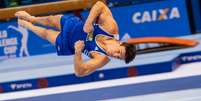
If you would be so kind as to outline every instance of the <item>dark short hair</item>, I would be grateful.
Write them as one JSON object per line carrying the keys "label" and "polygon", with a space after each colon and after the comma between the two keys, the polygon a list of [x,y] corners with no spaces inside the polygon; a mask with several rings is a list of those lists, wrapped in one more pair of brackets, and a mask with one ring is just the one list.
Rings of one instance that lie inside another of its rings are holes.
{"label": "dark short hair", "polygon": [[126,51],[125,54],[125,63],[128,64],[129,63],[135,58],[136,54],[136,46],[133,44],[131,44],[124,42],[120,45],[123,46],[124,46]]}

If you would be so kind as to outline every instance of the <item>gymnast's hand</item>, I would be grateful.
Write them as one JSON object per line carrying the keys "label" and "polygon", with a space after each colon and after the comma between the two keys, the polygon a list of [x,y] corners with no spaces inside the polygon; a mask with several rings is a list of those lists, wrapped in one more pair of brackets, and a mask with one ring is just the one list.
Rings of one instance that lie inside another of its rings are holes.
{"label": "gymnast's hand", "polygon": [[94,31],[94,29],[93,24],[89,23],[86,22],[83,28],[84,32],[89,33]]}
{"label": "gymnast's hand", "polygon": [[75,54],[81,54],[83,49],[84,49],[85,46],[84,41],[79,40],[79,41],[76,42],[74,46],[75,50]]}

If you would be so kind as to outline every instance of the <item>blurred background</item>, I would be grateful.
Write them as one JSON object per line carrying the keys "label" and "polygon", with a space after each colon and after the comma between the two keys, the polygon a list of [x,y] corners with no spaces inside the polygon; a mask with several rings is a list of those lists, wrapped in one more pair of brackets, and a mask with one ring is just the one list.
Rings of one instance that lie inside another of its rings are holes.
{"label": "blurred background", "polygon": [[[45,16],[58,14],[75,15],[84,21],[87,19],[90,9],[98,0],[0,0],[0,85],[0,100],[25,101],[56,101],[66,101],[66,99],[75,100],[94,101],[94,100],[145,101],[153,100],[158,101],[201,101],[201,96],[201,45],[199,44],[201,41],[201,0],[100,0],[105,2],[112,12],[114,18],[117,22],[119,27],[119,37],[121,41],[126,41],[129,39],[152,37],[163,37],[185,39],[193,40],[199,43],[196,46],[188,47],[176,44],[164,43],[143,43],[137,44],[137,50],[138,50],[136,58],[132,63],[126,64],[121,61],[114,59],[112,59],[110,63],[88,76],[79,78],[74,75],[73,64],[73,56],[65,56],[59,57],[57,56],[55,47],[48,42],[38,37],[31,31],[17,25],[17,19],[13,16],[16,11],[24,10],[35,16]],[[43,26],[44,28],[54,29],[54,28]],[[84,55],[84,59],[86,60],[89,58]]]}

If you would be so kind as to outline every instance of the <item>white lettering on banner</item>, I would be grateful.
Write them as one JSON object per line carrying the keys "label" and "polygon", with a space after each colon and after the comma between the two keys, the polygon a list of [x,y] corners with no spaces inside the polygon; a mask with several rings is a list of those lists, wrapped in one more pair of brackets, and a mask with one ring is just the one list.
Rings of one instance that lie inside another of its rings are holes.
{"label": "white lettering on banner", "polygon": [[8,47],[4,47],[4,54],[15,54],[17,50],[17,46],[6,46]]}
{"label": "white lettering on banner", "polygon": [[18,44],[17,37],[8,38],[8,34],[6,30],[2,30],[1,32],[0,30],[0,47],[3,47],[2,50],[4,53],[4,55],[7,55],[6,58],[15,58],[16,57],[17,47]]}
{"label": "white lettering on banner", "polygon": [[30,83],[26,83],[22,84],[12,84],[9,86],[13,89],[12,90],[25,89],[33,87],[32,86],[32,84]]}
{"label": "white lettering on banner", "polygon": [[172,19],[176,18],[180,18],[180,13],[178,9],[179,8],[174,7],[176,8],[173,8],[171,14],[170,12],[170,17],[168,18]]}
{"label": "white lettering on banner", "polygon": [[125,33],[120,40],[123,42],[127,42],[129,38],[130,40],[131,36],[127,33]]}
{"label": "white lettering on banner", "polygon": [[185,56],[181,58],[183,60],[181,61],[187,62],[188,61],[192,61],[201,60],[201,55],[196,55],[192,56]]}
{"label": "white lettering on banner", "polygon": [[178,8],[176,7],[172,7],[174,8],[167,8],[155,10],[149,11],[144,11],[143,13],[139,12],[134,13],[132,19],[135,24],[145,23],[147,22],[162,21],[170,19],[170,20],[173,19],[177,19],[181,17],[180,14],[180,12]]}
{"label": "white lettering on banner", "polygon": [[2,47],[12,45],[17,45],[17,38],[8,38],[6,39],[0,39],[0,47]]}
{"label": "white lettering on banner", "polygon": [[[11,25],[9,25],[6,30],[0,30],[0,47],[1,53],[4,52],[3,54],[0,54],[0,56],[6,55],[6,58],[15,58],[19,55],[19,57],[29,56],[28,47],[27,48],[28,36],[28,31],[27,29],[20,26],[16,26],[18,27]],[[8,30],[13,30],[16,32],[9,33]],[[19,35],[17,34],[21,34],[22,36],[23,37],[19,37]],[[19,48],[19,46],[21,46],[20,49]],[[19,50],[19,54],[18,51],[17,50]],[[19,42],[21,43],[18,43]]]}
{"label": "white lettering on banner", "polygon": [[5,31],[0,31],[0,38],[7,38],[7,32]]}

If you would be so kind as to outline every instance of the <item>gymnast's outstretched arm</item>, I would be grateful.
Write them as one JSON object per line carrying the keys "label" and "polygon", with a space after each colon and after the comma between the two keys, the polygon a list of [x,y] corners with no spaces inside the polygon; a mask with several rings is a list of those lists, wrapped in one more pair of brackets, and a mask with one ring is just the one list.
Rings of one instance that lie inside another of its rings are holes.
{"label": "gymnast's outstretched arm", "polygon": [[99,18],[98,20],[98,24],[100,25],[106,30],[112,34],[118,34],[118,26],[112,15],[111,11],[110,10],[103,2],[99,1],[97,1],[97,2],[91,9],[88,17],[85,23],[84,27],[84,31],[90,33],[88,32],[92,32],[93,30],[93,23],[97,20],[95,19]]}
{"label": "gymnast's outstretched arm", "polygon": [[74,68],[76,76],[79,76],[80,77],[88,75],[93,72],[97,69],[102,67],[109,62],[109,61],[108,57],[101,55],[98,53],[91,53],[92,55],[92,59],[89,60],[85,62],[84,60],[83,62],[82,55],[82,50],[84,47],[84,42],[82,41],[77,41],[75,44],[75,48],[74,63]]}
{"label": "gymnast's outstretched arm", "polygon": [[19,11],[15,13],[15,16],[19,18],[30,22],[34,24],[37,23],[35,24],[40,24],[42,25],[54,27],[58,29],[59,30],[61,30],[60,21],[60,20],[63,15],[54,15],[44,16],[38,17],[30,15],[28,12],[24,11]]}

